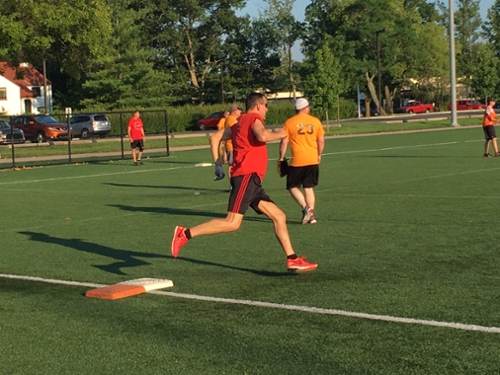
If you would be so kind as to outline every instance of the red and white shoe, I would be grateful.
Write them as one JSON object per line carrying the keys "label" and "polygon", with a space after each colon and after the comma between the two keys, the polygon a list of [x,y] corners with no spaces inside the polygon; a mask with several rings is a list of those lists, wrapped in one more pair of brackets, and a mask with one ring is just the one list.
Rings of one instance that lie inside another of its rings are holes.
{"label": "red and white shoe", "polygon": [[314,210],[312,209],[310,210],[311,214],[309,222],[311,224],[317,224],[317,221],[314,215]]}
{"label": "red and white shoe", "polygon": [[177,258],[180,250],[188,241],[188,239],[185,233],[186,229],[185,227],[177,226],[176,227],[174,233],[174,234],[171,245],[171,253],[174,258]]}
{"label": "red and white shoe", "polygon": [[306,256],[302,256],[304,257],[298,257],[295,259],[287,259],[287,265],[288,271],[299,273],[303,273],[308,272],[315,270],[318,266],[318,264],[316,263],[309,262],[305,261]]}

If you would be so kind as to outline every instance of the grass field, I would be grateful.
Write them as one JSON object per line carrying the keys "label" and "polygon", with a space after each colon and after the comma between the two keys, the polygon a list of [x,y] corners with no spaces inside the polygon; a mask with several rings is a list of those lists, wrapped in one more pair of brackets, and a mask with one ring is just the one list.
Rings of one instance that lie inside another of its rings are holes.
{"label": "grass field", "polygon": [[[287,214],[291,237],[297,252],[320,264],[316,272],[300,275],[287,274],[285,261],[268,220],[250,211],[239,232],[192,239],[174,260],[168,252],[175,225],[191,226],[215,217],[225,217],[228,181],[213,182],[213,168],[196,168],[195,163],[210,162],[208,150],[173,152],[171,157],[148,159],[142,167],[132,167],[129,161],[0,171],[2,220],[0,258],[0,341],[1,374],[384,374],[498,374],[500,346],[498,212],[500,176],[500,159],[482,159],[482,131],[478,128],[333,139],[326,142],[317,194],[316,225],[299,225],[300,210],[288,194],[275,171],[275,159],[271,161],[263,187]],[[94,284],[110,284],[141,277],[170,278],[175,286],[163,292],[110,301],[86,298],[84,294]],[[271,159],[279,154],[276,143],[269,145]]]}
{"label": "grass field", "polygon": [[[76,139],[70,145],[65,141],[57,141],[52,143],[34,144],[28,142],[24,145],[15,145],[14,150],[16,165],[20,167],[36,165],[64,163],[68,161],[69,149],[73,157],[73,161],[94,161],[96,156],[89,157],[88,154],[101,155],[100,160],[105,159],[109,160],[110,156],[104,153],[114,153],[114,159],[121,159],[121,152],[123,146],[124,158],[130,158],[128,138],[124,137],[122,145],[120,138],[116,137],[107,137],[96,140],[96,143],[82,142]],[[385,120],[378,122],[368,122],[364,121],[346,122],[339,127],[335,121],[331,121],[329,126],[325,126],[326,136],[336,136],[356,134],[364,134],[425,129],[446,128],[450,126],[450,120],[415,121],[411,115],[395,118],[392,123]],[[169,148],[189,146],[208,145],[208,132],[186,132],[172,135],[169,141]],[[164,135],[151,135],[146,128],[147,139],[145,155],[158,156],[166,156],[166,140]],[[12,149],[5,145],[0,147],[0,160],[5,163],[0,163],[0,168],[12,168]],[[480,125],[481,117],[460,118],[460,126]],[[41,161],[41,158],[49,159],[49,157],[66,155],[64,159]],[[408,118],[410,122],[403,122],[402,118]],[[36,158],[31,160],[26,158]]]}

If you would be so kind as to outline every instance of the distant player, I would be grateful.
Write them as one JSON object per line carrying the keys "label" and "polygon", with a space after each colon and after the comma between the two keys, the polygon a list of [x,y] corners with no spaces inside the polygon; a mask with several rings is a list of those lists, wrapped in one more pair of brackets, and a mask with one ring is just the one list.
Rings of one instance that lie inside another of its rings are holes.
{"label": "distant player", "polygon": [[[214,181],[218,181],[224,178],[225,176],[222,166],[216,164],[215,169],[214,174],[215,172]],[[218,147],[218,158],[221,162],[222,163],[227,163],[227,160],[225,151],[223,148],[223,144],[221,141]],[[217,129],[220,130],[224,129],[226,120],[229,116],[229,112],[225,111],[219,121],[217,125]]]}
{"label": "distant player", "polygon": [[[145,136],[143,123],[140,117],[140,113],[137,109],[133,114],[133,117],[129,120],[128,125],[128,135],[131,147],[134,165],[141,165],[143,164],[141,159],[144,148]],[[138,152],[136,156],[136,149],[138,149]]]}
{"label": "distant player", "polygon": [[302,207],[302,224],[316,224],[317,222],[314,213],[316,197],[315,199],[314,187],[318,185],[319,171],[319,165],[321,161],[321,157],[324,147],[324,130],[321,121],[310,114],[310,103],[304,98],[298,98],[295,103],[296,115],[288,119],[285,123],[283,130],[287,133],[287,137],[281,140],[279,161],[283,161],[286,153],[288,144],[290,144],[292,158],[288,170],[286,186],[294,200]]}
{"label": "distant player", "polygon": [[[225,122],[225,128],[229,128],[235,125],[238,121],[238,119],[241,115],[242,109],[237,105],[232,105],[230,108],[230,112]],[[233,146],[232,141],[233,140],[229,139],[225,141],[225,146],[226,158],[228,165],[228,178],[231,178],[231,166],[233,162]]]}
{"label": "distant player", "polygon": [[218,152],[219,141],[232,139],[234,150],[234,160],[232,165],[231,190],[229,199],[227,216],[223,219],[217,218],[190,228],[176,226],[171,244],[171,252],[173,257],[177,257],[181,248],[187,244],[188,240],[200,236],[235,231],[240,228],[246,212],[250,206],[259,214],[263,214],[272,220],[276,237],[287,257],[287,267],[289,271],[298,272],[306,272],[315,270],[318,265],[307,261],[303,258],[296,255],[291,243],[286,222],[286,214],[271,200],[262,187],[262,181],[267,170],[268,160],[268,155],[266,143],[279,140],[287,136],[283,128],[275,132],[265,129],[264,122],[268,109],[266,96],[259,93],[250,93],[246,100],[247,112],[241,116],[237,124],[219,131],[210,138],[212,155],[215,162],[220,164]]}
{"label": "distant player", "polygon": [[483,157],[492,157],[489,153],[489,148],[491,143],[493,144],[493,148],[495,153],[495,157],[499,157],[500,155],[498,148],[497,141],[496,131],[494,126],[498,120],[494,108],[496,101],[493,97],[488,100],[488,105],[485,111],[483,119],[483,131],[485,136],[485,140],[484,151]]}

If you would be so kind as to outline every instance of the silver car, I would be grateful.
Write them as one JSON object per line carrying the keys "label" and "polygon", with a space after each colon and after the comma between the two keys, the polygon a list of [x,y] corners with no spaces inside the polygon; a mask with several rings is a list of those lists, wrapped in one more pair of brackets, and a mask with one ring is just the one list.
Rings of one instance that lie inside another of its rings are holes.
{"label": "silver car", "polygon": [[82,114],[70,117],[70,125],[73,132],[73,136],[82,139],[87,139],[92,136],[95,135],[103,136],[109,134],[111,131],[111,123],[109,119],[106,115],[100,114]]}
{"label": "silver car", "polygon": [[4,120],[0,120],[0,144],[24,143],[25,143],[25,137],[24,133],[21,129],[13,128]]}

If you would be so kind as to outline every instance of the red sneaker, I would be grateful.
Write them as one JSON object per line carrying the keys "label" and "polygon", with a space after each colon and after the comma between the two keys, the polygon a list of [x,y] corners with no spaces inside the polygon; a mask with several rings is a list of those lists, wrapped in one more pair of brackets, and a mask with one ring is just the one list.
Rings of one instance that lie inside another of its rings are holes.
{"label": "red sneaker", "polygon": [[177,258],[180,250],[188,241],[188,239],[185,233],[186,229],[185,227],[177,226],[176,227],[174,232],[174,236],[172,240],[171,247],[171,253],[174,258]]}
{"label": "red sneaker", "polygon": [[301,219],[302,224],[306,224],[309,223],[310,217],[311,219],[312,211],[307,205],[302,211],[302,221]]}
{"label": "red sneaker", "polygon": [[318,267],[317,263],[308,262],[304,260],[307,257],[305,256],[301,257],[297,257],[296,259],[288,259],[287,262],[287,267],[289,271],[298,273],[302,273],[309,272],[314,270]]}
{"label": "red sneaker", "polygon": [[311,212],[311,216],[309,222],[311,224],[317,224],[317,221],[314,215],[314,210],[311,209],[310,212]]}

